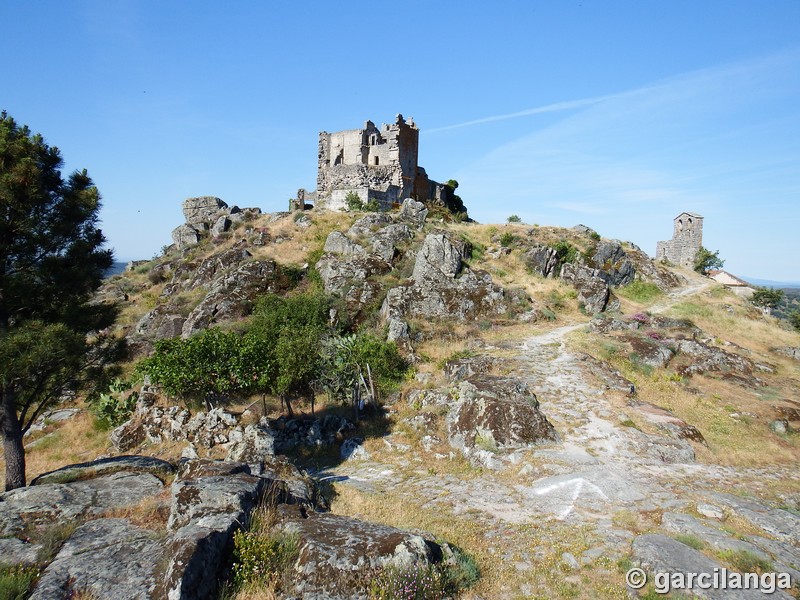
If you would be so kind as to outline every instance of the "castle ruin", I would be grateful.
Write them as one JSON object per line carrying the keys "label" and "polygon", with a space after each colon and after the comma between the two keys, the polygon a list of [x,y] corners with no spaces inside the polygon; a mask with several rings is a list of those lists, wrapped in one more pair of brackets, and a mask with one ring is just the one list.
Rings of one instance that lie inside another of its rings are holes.
{"label": "castle ruin", "polygon": [[319,133],[319,143],[316,206],[336,210],[347,209],[346,197],[354,192],[364,204],[375,200],[381,208],[388,209],[407,198],[447,205],[453,190],[445,185],[429,179],[424,169],[418,165],[419,130],[412,119],[406,120],[399,113],[392,125],[383,124],[380,129],[371,121],[366,121],[364,128],[330,133],[324,131]]}
{"label": "castle ruin", "polygon": [[666,260],[676,265],[686,267],[693,267],[695,258],[702,245],[703,217],[697,214],[687,212],[683,212],[674,219],[673,236],[671,240],[657,242],[656,253],[656,260]]}

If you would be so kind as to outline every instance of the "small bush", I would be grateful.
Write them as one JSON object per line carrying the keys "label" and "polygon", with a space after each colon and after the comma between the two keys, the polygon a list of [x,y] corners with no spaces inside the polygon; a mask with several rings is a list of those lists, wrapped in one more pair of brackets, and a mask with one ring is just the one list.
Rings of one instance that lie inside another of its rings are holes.
{"label": "small bush", "polygon": [[18,565],[7,565],[0,563],[0,598],[4,600],[24,600],[27,596],[38,576],[39,572],[37,567]]}
{"label": "small bush", "polygon": [[507,222],[510,223],[521,223],[521,219],[518,215],[514,214],[513,214],[507,218]]}
{"label": "small bush", "polygon": [[511,247],[517,239],[515,235],[510,232],[504,232],[500,237],[500,245],[507,248]]}
{"label": "small bush", "polygon": [[156,285],[163,282],[165,279],[164,271],[160,268],[152,268],[147,274],[148,281],[153,285]]}
{"label": "small bush", "polygon": [[127,420],[135,408],[139,393],[135,391],[128,393],[131,385],[117,378],[111,384],[107,392],[99,394],[96,398],[92,398],[89,403],[91,412],[95,415],[99,429],[103,430],[118,426]]}
{"label": "small bush", "polygon": [[352,191],[346,195],[345,199],[345,203],[349,211],[360,211],[364,210],[365,206],[360,197],[356,192]]}

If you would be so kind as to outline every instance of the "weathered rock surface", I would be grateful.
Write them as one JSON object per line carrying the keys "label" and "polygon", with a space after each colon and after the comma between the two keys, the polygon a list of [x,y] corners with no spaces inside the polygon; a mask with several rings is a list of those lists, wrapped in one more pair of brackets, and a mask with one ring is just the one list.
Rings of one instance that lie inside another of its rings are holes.
{"label": "weathered rock surface", "polygon": [[305,513],[306,518],[295,509],[283,506],[278,509],[281,521],[278,527],[283,531],[297,536],[299,543],[299,556],[293,572],[294,593],[303,598],[352,599],[367,599],[370,580],[383,568],[393,567],[401,569],[431,564],[441,561],[443,553],[440,546],[417,535],[390,527],[327,513]]}
{"label": "weathered rock surface", "polygon": [[486,374],[494,367],[497,362],[496,358],[486,355],[474,356],[450,360],[445,364],[444,369],[445,374],[451,382],[456,382],[471,378],[476,375]]}
{"label": "weathered rock surface", "polygon": [[544,442],[553,442],[559,440],[555,430],[544,415],[538,409],[538,401],[522,380],[488,376],[480,376],[462,382],[459,386],[459,396],[457,404],[452,408],[447,418],[449,438],[451,445],[459,449],[474,448],[477,444],[500,448],[517,448]]}
{"label": "weathered rock surface", "polygon": [[523,260],[530,271],[543,277],[554,277],[558,271],[559,263],[557,253],[555,249],[545,246],[536,246],[524,252]]}
{"label": "weathered rock surface", "polygon": [[172,239],[175,245],[179,249],[184,249],[199,243],[201,239],[201,232],[195,227],[188,224],[182,224],[173,230],[171,234]]}
{"label": "weathered rock surface", "polygon": [[94,597],[112,600],[147,600],[153,597],[158,584],[158,568],[162,555],[162,541],[154,531],[132,525],[123,519],[97,519],[80,526],[64,544],[55,559],[45,570],[32,596],[31,600],[67,600],[75,597],[76,593],[90,594]]}
{"label": "weathered rock surface", "polygon": [[206,196],[185,199],[183,203],[183,213],[186,223],[191,225],[198,224],[204,224],[206,228],[216,221],[220,212],[228,207],[227,203],[216,197]]}
{"label": "weathered rock surface", "polygon": [[568,263],[562,266],[560,275],[563,280],[572,284],[578,293],[577,299],[588,314],[593,315],[604,311],[608,306],[611,295],[610,294],[608,275],[603,271],[579,265]]}
{"label": "weathered rock surface", "polygon": [[597,268],[606,273],[609,285],[615,286],[626,285],[633,282],[636,274],[635,267],[618,241],[604,241],[598,244],[592,257],[592,260]]}
{"label": "weathered rock surface", "polygon": [[31,486],[55,483],[64,483],[96,478],[100,476],[108,475],[119,472],[131,472],[150,473],[162,479],[175,473],[176,469],[171,463],[154,457],[133,455],[131,456],[117,456],[79,464],[69,465],[56,470],[38,476],[29,482]]}
{"label": "weathered rock surface", "polygon": [[197,307],[193,309],[187,317],[182,329],[182,337],[188,337],[221,321],[246,316],[250,312],[257,297],[266,293],[276,293],[284,290],[291,284],[274,261],[255,261],[244,264],[235,270],[215,280],[209,292]]}
{"label": "weathered rock surface", "polygon": [[401,206],[398,217],[402,221],[410,223],[419,227],[423,225],[427,217],[428,210],[424,203],[413,200],[409,198],[405,200]]}
{"label": "weathered rock surface", "polygon": [[83,515],[100,515],[109,510],[136,504],[142,500],[157,495],[163,488],[163,483],[151,473],[123,472],[62,484],[56,483],[42,484],[13,490],[0,495],[0,536],[16,535],[27,526],[38,526],[60,521],[72,521]]}
{"label": "weathered rock surface", "polygon": [[275,433],[268,428],[258,425],[252,424],[245,427],[242,440],[232,444],[225,459],[229,461],[251,463],[259,463],[271,456],[275,455]]}
{"label": "weathered rock surface", "polygon": [[463,268],[463,262],[469,251],[469,244],[443,233],[431,233],[426,238],[417,254],[412,276],[412,283],[392,288],[387,293],[381,312],[384,318],[404,321],[407,317],[447,317],[463,320],[483,314],[496,315],[507,312],[503,289],[495,285],[488,273]]}
{"label": "weathered rock surface", "polygon": [[756,526],[775,538],[790,543],[796,543],[800,538],[800,517],[787,511],[770,507],[753,500],[725,493],[716,493],[708,495],[713,501],[730,509],[734,514]]}
{"label": "weathered rock surface", "polygon": [[774,352],[781,355],[786,356],[795,360],[800,360],[800,347],[790,347],[780,347],[773,349]]}
{"label": "weathered rock surface", "polygon": [[[664,535],[656,534],[646,534],[636,538],[633,543],[633,561],[652,573],[713,573],[722,569],[722,565],[712,560],[696,550]],[[705,590],[693,589],[695,595],[713,600],[723,600],[734,599],[749,600],[763,597],[762,593],[756,590],[712,589]],[[771,596],[776,598],[789,599],[790,595],[778,590]]]}

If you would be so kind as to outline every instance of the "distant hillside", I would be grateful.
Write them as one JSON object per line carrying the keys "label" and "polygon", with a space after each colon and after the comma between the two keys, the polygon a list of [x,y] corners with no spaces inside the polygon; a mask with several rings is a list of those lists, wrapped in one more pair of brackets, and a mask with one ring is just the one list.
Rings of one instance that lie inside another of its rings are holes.
{"label": "distant hillside", "polygon": [[742,278],[750,284],[765,287],[778,288],[785,289],[789,288],[794,289],[800,289],[800,282],[794,281],[782,281],[784,282],[755,278],[746,276]]}
{"label": "distant hillside", "polygon": [[800,310],[800,289],[796,288],[781,288],[784,292],[784,297],[778,307],[773,310],[773,314],[779,318],[786,319],[791,312]]}

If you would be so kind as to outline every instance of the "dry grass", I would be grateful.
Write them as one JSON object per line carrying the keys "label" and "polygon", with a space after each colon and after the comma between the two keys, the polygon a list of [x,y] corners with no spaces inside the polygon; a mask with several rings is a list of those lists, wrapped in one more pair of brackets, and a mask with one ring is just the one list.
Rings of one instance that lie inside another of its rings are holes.
{"label": "dry grass", "polygon": [[[84,411],[69,420],[49,426],[43,433],[25,439],[26,455],[26,474],[28,481],[39,475],[59,468],[65,465],[90,461],[105,453],[108,448],[108,432],[95,429],[92,415],[88,411]],[[5,460],[0,456],[0,468],[5,469]]]}
{"label": "dry grass", "polygon": [[578,571],[572,571],[562,562],[562,554],[567,551],[578,557],[597,542],[589,528],[577,527],[554,521],[533,524],[488,526],[472,513],[454,514],[440,507],[434,510],[424,506],[417,499],[366,493],[344,486],[337,486],[337,496],[332,508],[335,513],[371,520],[404,529],[420,529],[461,548],[473,556],[481,569],[481,577],[476,586],[461,596],[490,598],[503,597],[549,599],[573,598],[586,599],[626,599],[623,576],[608,559],[600,559]]}
{"label": "dry grass", "polygon": [[146,498],[135,504],[110,510],[103,514],[101,518],[123,518],[137,526],[158,531],[164,531],[170,512],[171,490],[170,486],[166,485],[160,494],[149,498]]}

